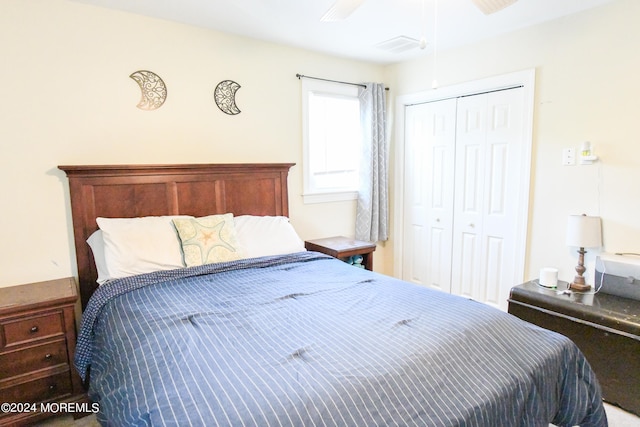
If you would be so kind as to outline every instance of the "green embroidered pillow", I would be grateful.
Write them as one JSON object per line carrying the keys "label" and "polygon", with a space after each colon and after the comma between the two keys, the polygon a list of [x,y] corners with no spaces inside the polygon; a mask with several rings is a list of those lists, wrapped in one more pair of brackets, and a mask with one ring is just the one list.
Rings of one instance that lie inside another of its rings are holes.
{"label": "green embroidered pillow", "polygon": [[174,219],[173,223],[180,238],[185,263],[187,267],[235,260],[244,258],[243,252],[238,242],[232,213],[218,215],[214,215],[198,218],[186,218]]}

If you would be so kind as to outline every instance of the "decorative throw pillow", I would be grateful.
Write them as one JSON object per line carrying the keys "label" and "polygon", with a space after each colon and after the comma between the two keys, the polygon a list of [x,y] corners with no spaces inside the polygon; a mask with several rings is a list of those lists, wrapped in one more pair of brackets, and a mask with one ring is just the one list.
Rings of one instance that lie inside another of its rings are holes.
{"label": "decorative throw pillow", "polygon": [[198,218],[175,219],[173,222],[181,241],[185,265],[188,267],[206,264],[243,259],[244,255],[238,242],[232,213],[220,215],[214,215]]}

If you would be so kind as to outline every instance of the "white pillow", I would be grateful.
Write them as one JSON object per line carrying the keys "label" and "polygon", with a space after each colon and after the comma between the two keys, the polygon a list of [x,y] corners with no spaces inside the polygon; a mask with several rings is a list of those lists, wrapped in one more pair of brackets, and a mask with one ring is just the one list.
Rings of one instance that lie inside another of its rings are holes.
{"label": "white pillow", "polygon": [[92,251],[98,275],[97,279],[97,283],[101,285],[102,284],[111,279],[109,275],[106,263],[104,249],[104,242],[102,234],[102,230],[98,229],[86,240],[90,247]]}
{"label": "white pillow", "polygon": [[158,216],[156,217],[122,218],[97,218],[96,220],[102,232],[104,243],[104,257],[109,277],[113,279],[162,270],[169,270],[184,267],[180,240],[171,219],[180,218],[189,218],[189,216]]}
{"label": "white pillow", "polygon": [[246,215],[234,217],[234,219],[238,243],[243,247],[245,254],[249,258],[292,253],[306,251],[303,240],[297,234],[287,217],[279,216],[255,216]]}

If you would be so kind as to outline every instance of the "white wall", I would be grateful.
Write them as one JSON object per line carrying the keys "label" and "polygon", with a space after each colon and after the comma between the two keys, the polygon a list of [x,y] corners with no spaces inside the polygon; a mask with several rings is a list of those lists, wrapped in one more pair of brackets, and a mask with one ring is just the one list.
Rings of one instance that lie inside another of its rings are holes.
{"label": "white wall", "polygon": [[[302,204],[300,83],[294,76],[298,73],[350,81],[384,81],[390,88],[390,107],[395,96],[428,90],[434,75],[430,58],[387,67],[346,60],[63,0],[3,0],[0,4],[0,216],[2,226],[0,252],[0,286],[75,275],[75,261],[66,176],[55,167],[62,164],[221,162],[296,162],[290,176],[290,214],[295,227],[304,239],[340,234],[353,235],[354,202],[313,205]],[[640,117],[639,55],[640,29],[635,21],[640,14],[640,1],[618,0],[606,6],[469,47],[440,53],[438,80],[444,86],[530,68],[537,70],[530,222],[527,250],[526,279],[535,277],[541,266],[558,266],[563,279],[572,279],[576,256],[564,243],[567,214],[583,212],[602,216],[606,251],[639,252],[640,228],[636,222],[640,208],[640,144],[635,125]],[[149,112],[135,108],[141,93],[129,75],[140,68],[157,72],[168,85],[168,100],[161,109]],[[223,79],[233,79],[242,85],[237,98],[242,114],[229,117],[218,110],[212,99],[213,87]],[[603,161],[593,166],[561,167],[561,148],[577,146],[588,138]],[[389,242],[375,252],[376,271],[392,273],[393,231]],[[593,251],[586,260],[593,263]]]}
{"label": "white wall", "polygon": [[[536,278],[541,267],[554,266],[560,268],[560,278],[569,281],[574,277],[577,254],[565,245],[567,215],[584,213],[602,216],[603,223],[604,250],[608,252],[640,252],[640,184],[640,141],[637,124],[640,119],[640,54],[640,27],[636,24],[640,13],[640,3],[636,0],[618,0],[598,8],[464,48],[438,53],[438,78],[441,87],[531,68],[536,68],[536,93],[528,241],[525,279]],[[395,90],[396,96],[429,90],[434,77],[431,57],[388,67],[386,80]],[[579,147],[583,140],[590,140],[601,161],[591,166],[561,166],[561,154],[564,147]],[[593,267],[596,251],[587,254],[589,281],[593,283]]]}
{"label": "white wall", "polygon": [[[290,174],[290,216],[302,239],[354,234],[355,201],[308,206],[302,203],[300,83],[295,73],[352,81],[381,81],[382,67],[246,39],[169,22],[63,0],[1,0],[0,11],[0,219],[2,226],[0,250],[0,287],[76,275],[75,257],[66,176],[56,165],[77,164],[271,162],[296,162]],[[152,70],[161,76],[169,88],[166,104],[156,111],[144,111],[136,108],[141,92],[129,75],[140,69]],[[220,112],[213,101],[213,88],[224,79],[234,80],[242,86],[236,97],[242,113],[231,117]]]}

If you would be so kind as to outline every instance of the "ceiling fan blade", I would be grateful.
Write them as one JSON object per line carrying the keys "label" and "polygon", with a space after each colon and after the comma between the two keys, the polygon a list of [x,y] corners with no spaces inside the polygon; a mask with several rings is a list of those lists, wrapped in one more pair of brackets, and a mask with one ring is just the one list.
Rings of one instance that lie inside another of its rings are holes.
{"label": "ceiling fan blade", "polygon": [[494,13],[507,7],[515,3],[518,0],[472,0],[475,5],[486,15]]}
{"label": "ceiling fan blade", "polygon": [[346,18],[358,8],[365,0],[336,0],[334,4],[328,9],[326,13],[322,16],[321,21],[326,22],[333,22],[342,20]]}

